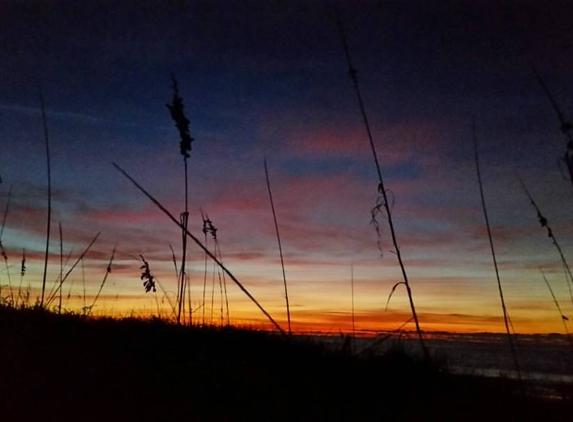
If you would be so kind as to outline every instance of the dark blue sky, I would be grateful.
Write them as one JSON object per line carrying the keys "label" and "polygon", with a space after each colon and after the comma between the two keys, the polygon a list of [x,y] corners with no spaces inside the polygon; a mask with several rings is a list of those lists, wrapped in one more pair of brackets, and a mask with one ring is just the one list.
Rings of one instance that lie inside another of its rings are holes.
{"label": "dark blue sky", "polygon": [[[435,305],[444,308],[444,284],[431,284],[452,277],[472,287],[461,291],[462,303],[478,290],[484,307],[495,314],[495,289],[480,291],[472,282],[491,276],[476,189],[470,126],[475,119],[483,158],[484,180],[510,281],[533,280],[538,276],[524,271],[539,264],[557,267],[515,178],[521,175],[547,209],[569,248],[571,187],[563,181],[556,164],[566,147],[553,110],[530,69],[530,62],[538,68],[564,111],[573,112],[573,7],[565,1],[230,1],[3,1],[0,10],[0,149],[0,198],[4,204],[9,186],[13,186],[13,210],[3,242],[14,252],[24,247],[41,252],[44,220],[45,163],[39,92],[44,94],[51,138],[56,216],[64,222],[71,242],[81,242],[98,230],[105,232],[96,249],[104,254],[116,240],[123,244],[126,290],[138,292],[138,264],[130,259],[144,251],[167,269],[169,265],[168,243],[176,241],[177,233],[111,166],[111,160],[121,163],[173,210],[181,208],[181,160],[176,132],[165,105],[171,99],[170,74],[176,75],[195,139],[190,165],[192,207],[196,215],[200,206],[217,219],[238,272],[253,283],[274,304],[266,279],[275,280],[274,243],[262,170],[263,155],[268,156],[293,273],[293,285],[300,287],[299,303],[315,311],[327,309],[321,287],[331,281],[345,283],[346,271],[326,272],[320,263],[347,265],[353,253],[358,266],[363,259],[364,312],[374,312],[392,284],[395,268],[381,277],[379,266],[394,268],[391,253],[380,262],[368,214],[376,199],[376,176],[347,68],[333,9],[336,4],[343,21],[385,174],[396,201],[396,219],[414,275],[420,279],[421,309],[433,313]],[[532,297],[516,297],[521,312],[545,294],[540,287]],[[518,313],[530,331],[549,323],[541,313],[536,324]],[[193,215],[194,230],[200,230],[200,219]],[[475,303],[466,312],[480,313]]]}

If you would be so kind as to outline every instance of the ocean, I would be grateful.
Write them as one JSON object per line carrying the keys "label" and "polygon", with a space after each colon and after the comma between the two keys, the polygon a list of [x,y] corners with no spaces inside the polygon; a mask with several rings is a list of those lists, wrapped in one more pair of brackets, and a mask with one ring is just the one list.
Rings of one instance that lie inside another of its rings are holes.
{"label": "ocean", "polygon": [[[452,373],[494,377],[518,378],[518,374],[511,351],[507,335],[495,333],[482,333],[464,334],[442,332],[438,333],[426,333],[425,342],[431,355]],[[548,334],[544,335],[520,335],[514,336],[519,366],[522,379],[539,382],[573,384],[573,346],[572,339],[560,334]],[[376,337],[358,337],[354,339],[354,353],[366,353],[383,354],[391,348],[398,346],[415,355],[422,354],[418,338],[412,332],[403,334],[383,333]],[[316,341],[324,343],[333,348],[342,348],[345,342],[345,336],[329,336],[313,336]]]}

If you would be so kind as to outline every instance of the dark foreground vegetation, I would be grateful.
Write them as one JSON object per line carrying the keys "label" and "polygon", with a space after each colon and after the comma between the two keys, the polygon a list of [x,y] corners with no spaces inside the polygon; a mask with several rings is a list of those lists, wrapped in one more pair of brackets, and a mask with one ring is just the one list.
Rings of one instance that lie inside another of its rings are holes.
{"label": "dark foreground vegetation", "polygon": [[573,414],[572,388],[561,390],[561,397],[548,399],[540,396],[538,391],[520,387],[515,381],[450,375],[444,366],[426,363],[401,351],[398,346],[384,356],[353,357],[348,351],[334,352],[311,342],[276,334],[228,328],[187,328],[157,320],[113,319],[96,319],[70,315],[59,315],[38,309],[16,309],[0,306],[0,421],[51,420],[240,420],[291,421],[437,420],[465,421],[470,420],[555,420],[570,421]]}

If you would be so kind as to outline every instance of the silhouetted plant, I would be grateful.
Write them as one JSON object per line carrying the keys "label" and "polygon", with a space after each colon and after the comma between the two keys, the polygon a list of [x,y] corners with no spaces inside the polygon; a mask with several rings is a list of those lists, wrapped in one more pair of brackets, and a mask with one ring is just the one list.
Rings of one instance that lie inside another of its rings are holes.
{"label": "silhouetted plant", "polygon": [[21,277],[24,277],[26,272],[26,258],[25,249],[23,249],[23,254],[21,262],[21,268],[20,273]]}
{"label": "silhouetted plant", "polygon": [[206,253],[231,279],[239,288],[259,309],[268,319],[279,332],[286,334],[282,328],[244,286],[226,267],[222,262],[201,243],[197,237],[192,234],[189,230],[184,228],[180,222],[155,198],[146,190],[132,177],[116,163],[112,163],[112,165],[152,202],[174,223],[179,227],[185,230],[186,235],[192,239],[194,243]]}
{"label": "silhouetted plant", "polygon": [[149,263],[144,259],[143,255],[140,255],[143,265],[139,268],[143,270],[140,279],[143,280],[143,285],[146,293],[151,291],[155,293],[156,291],[156,286],[154,278],[150,271]]}
{"label": "silhouetted plant", "polygon": [[[180,223],[185,230],[187,229],[189,216],[188,207],[188,165],[187,160],[190,156],[193,139],[190,134],[189,127],[189,121],[184,113],[184,109],[183,100],[179,94],[177,81],[172,74],[172,83],[173,95],[172,102],[166,105],[170,112],[171,116],[180,135],[180,153],[183,157],[184,163],[185,205],[185,210],[180,216]],[[181,314],[184,303],[187,277],[186,273],[187,237],[184,230],[182,232],[182,257],[181,270],[179,275],[178,298],[178,307],[177,322],[180,323]],[[192,322],[192,316],[191,301],[189,298],[189,311],[190,325]]]}
{"label": "silhouetted plant", "polygon": [[376,219],[376,215],[383,207],[389,227],[395,255],[396,254],[403,278],[403,282],[399,283],[404,285],[406,289],[412,314],[420,344],[425,357],[429,359],[429,354],[423,340],[423,336],[415,306],[411,289],[399,246],[392,216],[392,207],[389,200],[389,191],[386,189],[371,130],[361,92],[358,81],[358,71],[353,65],[347,40],[342,20],[337,10],[335,10],[339,30],[348,67],[348,71],[349,75],[352,80],[355,92],[372,153],[379,182],[377,188],[382,200],[378,200],[376,205],[372,211],[373,222],[377,235],[380,236],[380,230]]}

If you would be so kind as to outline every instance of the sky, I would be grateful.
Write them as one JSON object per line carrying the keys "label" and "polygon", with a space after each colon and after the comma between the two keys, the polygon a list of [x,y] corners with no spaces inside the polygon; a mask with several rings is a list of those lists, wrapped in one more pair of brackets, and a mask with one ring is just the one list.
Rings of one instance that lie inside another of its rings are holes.
{"label": "sky", "polygon": [[[565,315],[573,313],[573,305],[560,259],[517,180],[522,178],[548,219],[567,258],[571,258],[573,230],[570,218],[573,190],[558,162],[567,147],[556,114],[530,67],[535,66],[566,115],[573,113],[573,35],[570,30],[573,12],[567,1],[91,1],[1,1],[0,9],[0,212],[10,203],[2,238],[8,261],[0,266],[1,296],[28,290],[33,303],[41,288],[47,217],[47,171],[40,94],[44,96],[52,165],[53,213],[47,287],[51,290],[60,275],[59,222],[63,233],[64,274],[99,231],[101,236],[63,284],[63,309],[79,312],[92,303],[104,277],[113,247],[118,244],[111,271],[91,313],[95,315],[171,315],[177,289],[170,244],[181,261],[181,231],[110,164],[116,161],[177,217],[184,209],[183,160],[179,152],[179,136],[165,105],[172,100],[171,74],[177,78],[194,142],[189,163],[189,230],[203,241],[201,211],[207,213],[217,228],[222,261],[281,326],[286,327],[284,291],[279,254],[263,166],[267,158],[283,249],[293,327],[297,331],[350,331],[353,281],[356,331],[363,333],[397,329],[411,317],[406,292],[399,286],[385,311],[388,295],[401,276],[385,218],[380,216],[380,246],[370,216],[378,198],[376,170],[348,69],[334,12],[337,7],[344,25],[392,207],[397,236],[423,331],[502,332],[504,328],[498,290],[481,207],[473,152],[472,121],[476,126],[485,195],[507,308],[516,333],[564,332],[562,322],[539,270],[544,270]],[[187,264],[194,321],[221,322],[219,274],[199,249],[191,245]],[[240,326],[269,327],[268,319],[227,277],[230,322]],[[161,285],[156,294],[146,293],[141,283],[141,254]],[[26,274],[19,276],[23,250],[26,255]]]}

